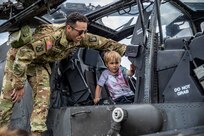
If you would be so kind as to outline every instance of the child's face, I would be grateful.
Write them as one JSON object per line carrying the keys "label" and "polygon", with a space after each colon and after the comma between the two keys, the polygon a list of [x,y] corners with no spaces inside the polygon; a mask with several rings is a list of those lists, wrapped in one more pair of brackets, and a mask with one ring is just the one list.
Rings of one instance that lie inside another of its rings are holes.
{"label": "child's face", "polygon": [[107,67],[111,73],[116,74],[118,71],[120,64],[121,63],[117,60],[112,60],[107,63]]}

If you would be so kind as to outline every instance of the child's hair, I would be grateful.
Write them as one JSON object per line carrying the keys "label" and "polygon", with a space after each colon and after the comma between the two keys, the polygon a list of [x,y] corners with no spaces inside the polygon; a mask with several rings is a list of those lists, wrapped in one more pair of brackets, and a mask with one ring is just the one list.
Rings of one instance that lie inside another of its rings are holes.
{"label": "child's hair", "polygon": [[113,60],[118,61],[120,63],[121,61],[121,57],[119,53],[115,51],[109,51],[105,53],[104,56],[104,61],[107,66],[108,62],[112,61]]}
{"label": "child's hair", "polygon": [[5,127],[1,128],[0,129],[0,136],[31,136],[31,134],[24,130],[20,129],[10,130]]}

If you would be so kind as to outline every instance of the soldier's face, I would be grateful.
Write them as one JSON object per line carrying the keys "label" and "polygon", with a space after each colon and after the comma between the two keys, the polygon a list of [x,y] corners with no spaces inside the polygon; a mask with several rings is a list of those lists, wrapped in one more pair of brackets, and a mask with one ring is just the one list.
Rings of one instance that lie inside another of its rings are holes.
{"label": "soldier's face", "polygon": [[67,35],[67,39],[70,41],[79,42],[83,39],[81,38],[84,38],[86,33],[87,33],[87,23],[83,22],[79,22],[77,21],[75,25],[71,26],[72,25],[67,25],[66,29]]}

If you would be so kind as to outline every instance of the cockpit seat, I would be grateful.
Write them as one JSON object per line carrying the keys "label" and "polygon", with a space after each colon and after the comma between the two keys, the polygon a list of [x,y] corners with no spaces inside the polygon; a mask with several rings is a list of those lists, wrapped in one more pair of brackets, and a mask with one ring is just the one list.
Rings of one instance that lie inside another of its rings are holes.
{"label": "cockpit seat", "polygon": [[187,40],[187,41],[191,39],[191,37],[182,37],[180,38],[167,38],[164,43],[164,48],[165,50],[176,49],[183,49],[184,48],[183,43],[184,45],[183,40]]}

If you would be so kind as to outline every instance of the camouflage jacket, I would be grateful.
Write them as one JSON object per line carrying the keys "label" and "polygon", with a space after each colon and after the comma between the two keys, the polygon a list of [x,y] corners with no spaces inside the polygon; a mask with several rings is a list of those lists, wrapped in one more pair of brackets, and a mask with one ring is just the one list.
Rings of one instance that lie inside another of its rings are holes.
{"label": "camouflage jacket", "polygon": [[[45,27],[43,26],[36,29],[34,33],[32,42],[26,45],[19,48],[17,52],[15,62],[14,60],[13,72],[15,76],[17,79],[14,83],[14,88],[19,88],[23,87],[27,77],[26,72],[29,67],[34,66],[31,64],[38,64],[45,65],[51,62],[64,59],[65,58],[72,53],[75,48],[82,47],[88,47],[104,51],[114,50],[118,52],[122,55],[123,55],[126,49],[126,45],[118,43],[118,42],[100,36],[87,33],[83,39],[78,43],[68,41],[66,38],[65,29],[65,25],[48,25]],[[50,30],[45,30],[45,29],[49,29]]]}

